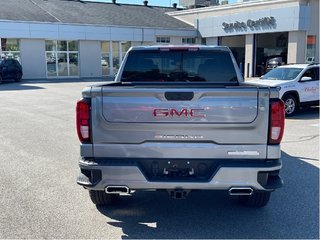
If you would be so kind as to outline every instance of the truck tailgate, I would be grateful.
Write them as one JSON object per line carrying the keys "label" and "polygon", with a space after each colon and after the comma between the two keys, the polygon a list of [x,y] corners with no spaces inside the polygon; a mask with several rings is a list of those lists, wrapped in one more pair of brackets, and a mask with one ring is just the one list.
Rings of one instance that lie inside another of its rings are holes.
{"label": "truck tailgate", "polygon": [[258,113],[258,93],[257,88],[237,89],[210,89],[205,90],[171,89],[132,89],[129,91],[125,89],[112,89],[104,88],[102,106],[103,116],[107,122],[114,123],[184,123],[188,124],[201,123],[238,123],[240,124],[253,122],[256,118]]}
{"label": "truck tailgate", "polygon": [[267,145],[269,106],[269,89],[252,87],[192,88],[167,88],[115,87],[105,86],[92,98],[93,120],[93,150],[95,156],[128,157],[140,156],[145,157],[199,157],[246,157],[265,158]]}

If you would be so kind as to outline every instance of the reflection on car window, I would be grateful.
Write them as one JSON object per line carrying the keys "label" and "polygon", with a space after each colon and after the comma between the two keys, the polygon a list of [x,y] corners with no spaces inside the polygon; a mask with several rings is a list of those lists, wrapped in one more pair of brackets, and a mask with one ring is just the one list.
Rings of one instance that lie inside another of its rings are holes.
{"label": "reflection on car window", "polygon": [[12,64],[12,61],[11,60],[8,60],[4,61],[3,65],[7,67],[8,66]]}
{"label": "reflection on car window", "polygon": [[296,78],[302,70],[302,68],[275,68],[262,77],[261,79],[270,80],[292,80]]}
{"label": "reflection on car window", "polygon": [[168,51],[151,50],[147,51],[132,51],[128,56],[123,72],[121,81],[126,82],[202,82],[225,83],[237,83],[237,77],[233,63],[229,52],[221,51],[192,51],[180,50]]}
{"label": "reflection on car window", "polygon": [[309,77],[313,80],[318,80],[320,79],[316,76],[318,75],[317,72],[317,68],[313,68],[309,69],[304,73],[302,77]]}

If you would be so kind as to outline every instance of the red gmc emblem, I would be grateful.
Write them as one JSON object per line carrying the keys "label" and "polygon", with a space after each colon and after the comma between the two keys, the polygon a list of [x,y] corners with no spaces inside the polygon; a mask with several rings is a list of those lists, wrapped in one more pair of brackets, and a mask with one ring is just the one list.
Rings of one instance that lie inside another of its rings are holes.
{"label": "red gmc emblem", "polygon": [[153,116],[156,117],[160,118],[173,117],[187,117],[202,118],[207,116],[204,113],[205,110],[203,109],[191,109],[183,108],[179,110],[175,109],[171,108],[173,109],[154,109],[153,112]]}

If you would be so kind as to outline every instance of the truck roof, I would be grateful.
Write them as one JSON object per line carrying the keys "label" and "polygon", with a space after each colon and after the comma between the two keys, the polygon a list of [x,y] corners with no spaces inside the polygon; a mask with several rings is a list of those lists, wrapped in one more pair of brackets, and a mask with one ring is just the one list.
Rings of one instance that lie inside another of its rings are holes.
{"label": "truck roof", "polygon": [[191,49],[210,50],[230,51],[228,47],[226,46],[208,45],[155,45],[151,46],[135,46],[130,48],[130,50],[150,50],[169,49],[177,49],[175,50],[184,49]]}

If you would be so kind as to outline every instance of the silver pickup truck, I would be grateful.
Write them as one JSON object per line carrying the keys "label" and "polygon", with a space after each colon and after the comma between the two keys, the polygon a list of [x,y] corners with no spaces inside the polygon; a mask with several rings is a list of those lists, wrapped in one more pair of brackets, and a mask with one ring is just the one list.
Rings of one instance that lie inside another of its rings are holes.
{"label": "silver pickup truck", "polygon": [[135,191],[144,190],[163,190],[168,192],[171,197],[179,199],[185,198],[191,190],[225,190],[231,195],[239,196],[240,203],[248,206],[261,207],[268,203],[271,192],[283,185],[279,172],[281,167],[280,146],[284,128],[284,104],[279,98],[279,93],[276,88],[255,86],[245,83],[230,50],[226,47],[200,46],[152,46],[150,47],[132,47],[126,55],[114,82],[87,87],[82,91],[82,98],[76,105],[77,132],[80,142],[81,157],[79,164],[81,172],[77,180],[78,184],[89,190],[90,199],[97,205],[112,204],[123,194],[131,194]]}

